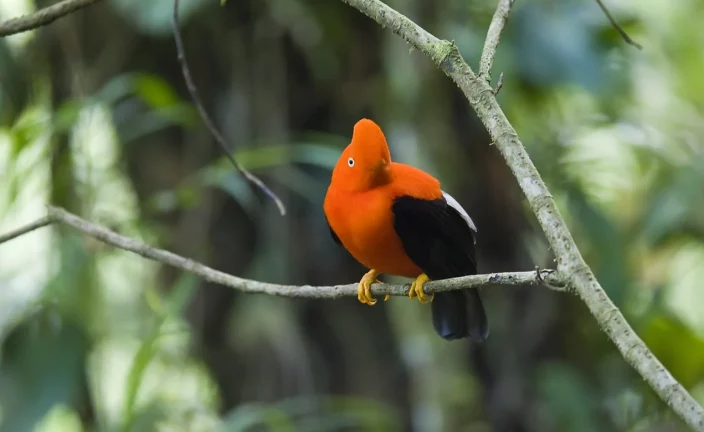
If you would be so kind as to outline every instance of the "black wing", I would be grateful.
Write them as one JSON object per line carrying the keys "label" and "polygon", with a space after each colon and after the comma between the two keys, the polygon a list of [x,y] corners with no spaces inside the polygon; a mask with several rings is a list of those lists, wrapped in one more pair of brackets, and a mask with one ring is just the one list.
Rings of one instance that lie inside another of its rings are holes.
{"label": "black wing", "polygon": [[[392,206],[394,217],[394,227],[409,258],[427,274],[430,279],[435,280],[477,274],[474,232],[459,212],[449,205],[445,199],[430,200],[420,199],[408,196],[397,197]],[[483,341],[488,335],[488,321],[478,292],[475,288],[465,290],[437,293],[431,305],[435,330],[442,337],[449,340],[470,336],[474,340]]]}
{"label": "black wing", "polygon": [[458,212],[448,204],[444,198],[433,200],[418,199],[408,196],[401,196],[396,199],[392,206],[392,210],[394,214],[394,228],[401,240],[405,251],[411,259],[417,265],[432,279],[443,279],[467,275],[476,274],[477,270],[474,243],[474,232]]}

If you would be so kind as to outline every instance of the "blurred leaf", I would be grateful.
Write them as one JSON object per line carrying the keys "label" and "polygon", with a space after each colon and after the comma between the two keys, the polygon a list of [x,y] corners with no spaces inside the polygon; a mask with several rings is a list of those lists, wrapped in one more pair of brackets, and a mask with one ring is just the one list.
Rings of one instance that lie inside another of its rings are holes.
{"label": "blurred leaf", "polygon": [[629,388],[626,388],[621,391],[611,400],[607,402],[607,408],[610,412],[613,422],[622,430],[635,430],[634,425],[648,418],[643,409],[644,405],[644,399],[642,394]]}
{"label": "blurred leaf", "polygon": [[[339,157],[339,150],[327,145],[303,143],[294,143],[289,145],[258,147],[236,152],[234,156],[239,163],[248,170],[256,170],[297,163],[326,169],[332,171]],[[232,167],[229,161],[223,156],[214,163],[199,171],[196,175],[201,185],[208,186],[216,186],[226,191],[245,207],[253,209],[254,197],[247,182]],[[288,165],[284,174],[278,174],[285,177],[285,186],[307,198],[310,198],[312,189],[316,187],[315,181],[303,171]]]}
{"label": "blurred leaf", "polygon": [[84,376],[84,370],[89,341],[82,330],[56,310],[45,309],[29,317],[10,334],[4,342],[2,349],[3,356],[0,371],[3,383],[0,387],[0,405],[4,409],[0,430],[9,432],[31,430],[58,403],[72,404],[80,391]]}
{"label": "blurred leaf", "polygon": [[272,406],[268,406],[264,404],[247,404],[238,407],[227,415],[222,426],[219,430],[221,432],[238,432],[250,430],[260,430],[252,427],[259,425],[267,425],[269,431],[296,431],[294,422],[282,411]]}
{"label": "blurred leaf", "polygon": [[553,362],[544,364],[538,372],[538,384],[541,395],[549,403],[551,415],[555,416],[556,430],[562,430],[574,432],[587,432],[601,430],[595,422],[596,414],[596,407],[594,394],[585,378],[568,365]]}
{"label": "blurred leaf", "polygon": [[241,205],[247,212],[250,216],[254,216],[255,211],[258,207],[258,202],[249,184],[238,171],[230,171],[227,175],[223,176],[219,175],[217,177],[213,176],[203,176],[201,186],[215,186],[227,193]]}
{"label": "blurred leaf", "polygon": [[94,99],[100,102],[111,106],[117,103],[122,99],[134,94],[136,77],[139,73],[125,73],[113,77],[106,82],[93,96]]}
{"label": "blurred leaf", "polygon": [[690,329],[674,317],[662,315],[656,315],[642,328],[641,333],[644,341],[654,354],[681,384],[686,388],[690,388],[704,379],[704,340],[698,336]]}
{"label": "blurred leaf", "polygon": [[49,282],[42,295],[44,301],[53,305],[64,315],[71,317],[86,329],[99,332],[99,324],[102,320],[95,315],[100,313],[96,295],[95,259],[96,255],[89,250],[86,237],[77,234],[67,229],[62,229],[64,235],[58,239],[60,262],[60,270]]}
{"label": "blurred leaf", "polygon": [[652,194],[652,199],[643,213],[644,217],[642,231],[648,242],[655,245],[666,240],[670,237],[682,234],[694,235],[704,239],[704,156],[693,159],[691,163],[683,167],[672,167],[672,177],[656,193]]}
{"label": "blurred leaf", "polygon": [[329,397],[328,400],[332,412],[342,414],[356,420],[356,426],[359,427],[360,422],[368,431],[384,431],[399,430],[401,426],[396,423],[393,413],[385,403],[368,398],[349,396],[339,396],[335,397]]}
{"label": "blurred leaf", "polygon": [[189,303],[195,293],[200,279],[192,273],[183,272],[179,277],[175,284],[173,290],[169,295],[167,300],[165,309],[168,315],[175,316],[181,316],[185,308]]}
{"label": "blurred leaf", "polygon": [[308,174],[305,170],[294,166],[284,166],[273,175],[276,179],[290,190],[296,193],[302,198],[315,205],[319,203],[320,197],[324,196],[328,186],[327,182]]}
{"label": "blurred leaf", "polygon": [[127,379],[125,395],[124,414],[123,418],[124,424],[124,430],[127,432],[132,430],[135,419],[134,405],[140,386],[144,379],[144,374],[152,359],[158,350],[157,345],[157,341],[160,335],[158,327],[141,345],[134,357]]}
{"label": "blurred leaf", "polygon": [[30,110],[24,113],[13,126],[10,130],[10,136],[12,143],[12,147],[10,157],[13,159],[17,157],[23,150],[39,139],[46,129],[46,122],[41,121],[36,113],[37,110]]}
{"label": "blurred leaf", "polygon": [[118,133],[121,141],[126,144],[133,142],[150,134],[176,125],[187,126],[193,126],[196,122],[195,112],[189,105],[176,105],[166,108],[162,108],[157,111],[142,112],[134,110],[130,118],[122,120],[116,127]]}
{"label": "blurred leaf", "polygon": [[532,2],[513,9],[511,16],[512,25],[507,27],[507,32],[515,42],[513,49],[519,73],[528,81],[536,85],[553,86],[562,83],[574,83],[596,92],[601,89],[607,77],[604,66],[604,50],[597,45],[593,30],[585,19],[585,4],[574,2],[564,2],[557,5],[544,2]]}
{"label": "blurred leaf", "polygon": [[[200,170],[192,177],[185,180],[183,184],[174,191],[163,191],[153,196],[149,206],[164,211],[169,211],[177,206],[191,206],[199,195],[198,190],[193,187],[193,182],[197,182],[199,186],[217,187],[229,194],[253,216],[259,204],[247,181],[235,170],[224,155],[215,162]],[[233,155],[242,166],[251,171],[295,163],[299,163],[332,170],[339,157],[339,151],[327,145],[303,143],[261,147],[238,151]],[[318,187],[314,179],[295,167],[287,166],[285,172],[277,175],[283,177],[285,186],[307,198],[311,197],[311,193]],[[325,191],[321,188],[320,193]]]}
{"label": "blurred leaf", "polygon": [[[324,144],[300,142],[289,143],[291,144],[255,147],[235,152],[235,156],[241,164],[251,170],[255,170],[280,165],[292,163],[298,163],[311,165],[332,170],[340,157],[340,149]],[[218,160],[218,165],[226,164],[225,156]]]}
{"label": "blurred leaf", "polygon": [[[127,379],[127,386],[125,394],[124,415],[124,431],[132,431],[137,420],[137,415],[134,408],[135,403],[141,384],[144,380],[144,375],[149,365],[158,351],[158,339],[162,336],[163,324],[169,317],[180,316],[197,288],[198,279],[195,275],[183,272],[176,282],[164,305],[156,298],[152,298],[153,303],[149,302],[161,317],[158,324],[154,328],[150,336],[144,340],[135,354]],[[158,417],[162,414],[159,410],[151,411],[157,407],[152,407],[139,415],[153,417]],[[148,421],[144,417],[141,422]]]}
{"label": "blurred leaf", "polygon": [[177,104],[180,100],[170,85],[163,79],[155,75],[140,74],[135,77],[135,83],[134,83],[136,94],[152,108],[157,109],[166,107]]}
{"label": "blurred leaf", "polygon": [[26,107],[30,98],[30,81],[31,73],[18,59],[12,52],[9,47],[6,39],[0,37],[0,127],[7,126],[11,126],[21,114]]}
{"label": "blurred leaf", "polygon": [[134,413],[129,432],[152,432],[158,430],[158,424],[166,419],[169,411],[165,403],[156,401],[146,405]]}
{"label": "blurred leaf", "polygon": [[199,192],[196,188],[192,186],[186,185],[186,186],[178,188],[176,192],[179,204],[181,208],[192,208],[200,202],[201,196]]}
{"label": "blurred leaf", "polygon": [[566,186],[569,194],[569,204],[575,217],[579,221],[579,225],[575,228],[581,232],[590,244],[594,253],[588,255],[587,260],[593,269],[598,279],[616,306],[621,307],[625,299],[630,279],[628,273],[628,252],[621,232],[608,216],[588,201],[583,192],[575,186]]}
{"label": "blurred leaf", "polygon": [[179,317],[194,294],[199,280],[198,277],[190,273],[183,272],[176,281],[173,289],[167,296],[166,301],[162,301],[157,291],[152,289],[146,289],[145,294],[149,305],[156,313],[164,318],[171,316]]}
{"label": "blurred leaf", "polygon": [[62,432],[66,431],[77,432],[87,432],[81,420],[79,412],[68,405],[62,404],[58,404],[53,407],[37,426],[33,432]]}
{"label": "blurred leaf", "polygon": [[59,106],[54,113],[53,125],[56,132],[63,133],[68,132],[75,124],[81,111],[85,107],[85,102],[77,99],[70,99]]}
{"label": "blurred leaf", "polygon": [[270,404],[263,404],[257,403],[241,405],[228,414],[220,432],[229,432],[253,430],[260,430],[255,425],[266,424],[273,431],[303,430],[311,432],[321,431],[321,432],[354,430],[377,431],[382,432],[400,430],[400,425],[396,422],[392,412],[388,409],[384,403],[371,399],[348,396],[326,396],[316,397],[302,396]]}
{"label": "blurred leaf", "polygon": [[142,73],[127,73],[113,78],[99,90],[94,98],[99,103],[103,103],[112,107],[113,117],[116,130],[122,143],[129,143],[157,131],[176,125],[191,127],[199,124],[200,119],[195,109],[186,101],[181,100],[175,91],[167,81],[157,75]]}

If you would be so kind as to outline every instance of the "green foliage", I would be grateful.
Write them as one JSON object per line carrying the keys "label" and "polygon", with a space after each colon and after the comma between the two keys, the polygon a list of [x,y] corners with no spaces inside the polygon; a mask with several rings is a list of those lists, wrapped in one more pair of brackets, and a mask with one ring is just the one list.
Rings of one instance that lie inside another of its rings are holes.
{"label": "green foliage", "polygon": [[153,424],[165,416],[165,412],[158,404],[150,405],[136,412],[135,403],[141,384],[145,377],[146,370],[152,360],[159,352],[158,342],[160,337],[165,333],[169,320],[179,319],[188,302],[192,297],[197,284],[194,276],[190,274],[184,274],[179,279],[165,302],[161,301],[156,293],[152,290],[148,290],[146,294],[151,294],[149,304],[158,314],[157,322],[153,326],[151,333],[141,344],[134,356],[127,378],[127,388],[125,393],[124,412],[123,418],[125,431],[134,431],[137,423],[141,425],[138,429],[145,428]]}
{"label": "green foliage", "polygon": [[400,426],[396,422],[392,412],[382,404],[365,398],[331,396],[327,397],[299,397],[272,404],[251,403],[239,406],[228,414],[219,432],[238,432],[260,430],[254,426],[266,425],[266,430],[274,432],[282,432],[302,430],[311,431],[332,431],[352,429],[362,431],[389,431],[400,430]]}
{"label": "green foliage", "polygon": [[549,405],[554,416],[552,421],[557,430],[568,430],[578,432],[585,432],[599,429],[595,420],[596,414],[596,398],[590,386],[580,374],[570,366],[552,363],[547,363],[540,369],[538,380],[541,392]]}
{"label": "green foliage", "polygon": [[2,365],[0,369],[3,384],[0,388],[0,405],[4,409],[0,430],[4,432],[30,430],[57,404],[70,404],[75,402],[80,394],[80,389],[90,342],[87,336],[81,328],[69,320],[58,311],[47,308],[29,316],[6,337],[2,346]]}
{"label": "green foliage", "polygon": [[6,39],[0,39],[0,127],[6,127],[15,123],[30,98],[30,76],[26,66],[15,52],[9,47]]}
{"label": "green foliage", "polygon": [[657,315],[652,317],[642,330],[643,339],[668,370],[672,371],[674,377],[686,388],[691,388],[704,379],[704,338],[700,337],[675,317],[663,315]]}
{"label": "green foliage", "polygon": [[[279,191],[292,210],[285,220],[275,217],[224,157],[207,147],[211,140],[185,90],[170,31],[173,0],[115,0],[76,16],[75,26],[58,22],[34,35],[33,44],[18,47],[0,39],[0,233],[40,216],[45,202],[59,199],[87,218],[143,241],[204,261],[221,270],[291,283],[351,283],[362,271],[331,243],[320,207],[333,168],[356,119],[368,115],[384,125],[395,158],[432,171],[480,221],[480,263],[490,271],[555,265],[530,216],[521,214],[515,183],[454,86],[420,53],[339,1],[277,0],[238,2],[181,0],[181,23],[196,82],[217,125],[233,143],[233,157]],[[486,293],[493,335],[482,348],[438,341],[429,326],[429,308],[398,300],[363,309],[350,300],[320,302],[236,295],[56,226],[0,245],[0,431],[255,431],[406,430],[491,430],[501,424],[523,430],[618,431],[685,430],[624,362],[579,303],[558,293],[497,289]],[[493,75],[506,74],[499,100],[560,205],[576,241],[606,290],[654,353],[681,383],[700,399],[704,385],[704,322],[701,318],[701,257],[704,252],[704,100],[701,1],[637,3],[611,11],[644,49],[641,53],[622,42],[594,2],[542,0],[516,3],[500,44]],[[434,33],[456,41],[466,59],[475,67],[495,1],[389,2]]]}
{"label": "green foliage", "polygon": [[694,158],[691,162],[681,167],[673,167],[668,176],[653,194],[652,199],[645,214],[643,229],[648,242],[652,244],[658,244],[664,242],[673,237],[687,237],[692,236],[704,239],[704,189],[704,157],[700,156]]}

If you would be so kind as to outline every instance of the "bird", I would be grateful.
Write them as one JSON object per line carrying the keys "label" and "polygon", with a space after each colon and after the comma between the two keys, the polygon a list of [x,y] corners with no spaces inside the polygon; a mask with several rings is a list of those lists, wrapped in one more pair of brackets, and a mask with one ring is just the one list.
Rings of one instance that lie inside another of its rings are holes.
{"label": "bird", "polygon": [[379,282],[378,276],[382,274],[394,275],[413,279],[408,296],[425,304],[430,303],[433,328],[440,337],[448,341],[467,338],[475,342],[485,341],[489,334],[488,320],[478,289],[465,289],[434,293],[428,298],[423,289],[425,282],[476,274],[477,266],[475,249],[477,228],[467,212],[451,195],[441,189],[440,182],[433,176],[414,166],[392,161],[388,144],[381,128],[372,120],[363,117],[354,125],[350,142],[342,152],[333,170],[323,205],[324,213],[332,239],[350,253],[352,257],[369,270],[362,276],[357,288],[357,301],[372,306],[378,301],[371,294],[371,284]]}

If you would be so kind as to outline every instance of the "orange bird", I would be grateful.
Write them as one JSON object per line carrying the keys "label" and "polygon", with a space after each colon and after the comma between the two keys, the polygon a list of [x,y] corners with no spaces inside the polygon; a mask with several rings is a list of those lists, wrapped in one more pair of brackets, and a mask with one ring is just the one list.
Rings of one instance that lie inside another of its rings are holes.
{"label": "orange bird", "polygon": [[[411,166],[391,161],[390,152],[384,135],[379,126],[371,120],[363,119],[355,124],[351,142],[342,153],[332,173],[331,182],[324,201],[324,211],[333,239],[369,270],[358,284],[358,301],[373,306],[377,301],[371,296],[371,285],[377,281],[378,274],[391,274],[415,279],[409,292],[410,299],[417,297],[421,303],[429,302],[422,288],[426,281],[476,274],[475,239],[476,227],[467,213],[453,197],[442,191],[438,180],[421,170]],[[489,330],[486,314],[477,289],[439,292],[430,297],[433,327],[443,339],[450,340],[468,337],[478,342],[488,338]]]}

